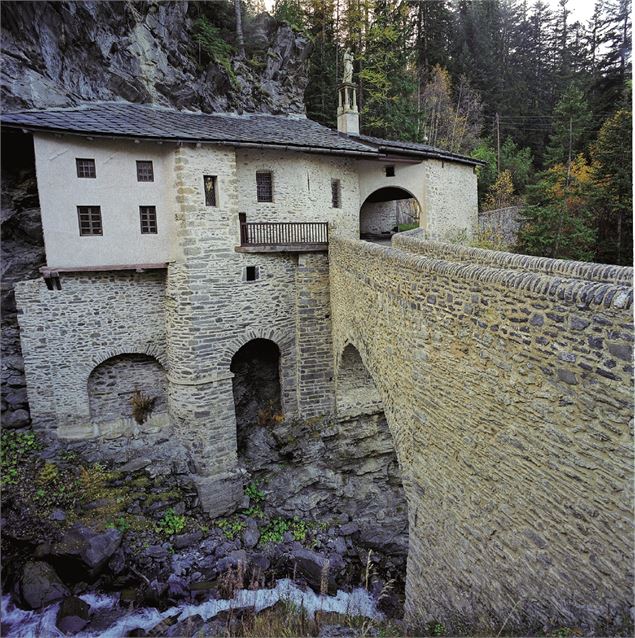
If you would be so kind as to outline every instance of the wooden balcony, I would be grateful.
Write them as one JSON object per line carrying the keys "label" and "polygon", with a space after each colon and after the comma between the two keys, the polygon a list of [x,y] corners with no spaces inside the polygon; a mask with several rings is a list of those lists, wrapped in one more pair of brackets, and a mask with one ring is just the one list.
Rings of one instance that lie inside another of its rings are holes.
{"label": "wooden balcony", "polygon": [[328,251],[328,222],[258,222],[254,223],[240,222],[240,233],[241,245],[235,248],[239,252],[311,252]]}

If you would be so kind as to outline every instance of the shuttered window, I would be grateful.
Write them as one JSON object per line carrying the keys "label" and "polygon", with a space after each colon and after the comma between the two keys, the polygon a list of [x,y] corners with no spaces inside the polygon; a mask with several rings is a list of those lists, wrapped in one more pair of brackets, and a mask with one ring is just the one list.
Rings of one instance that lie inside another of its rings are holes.
{"label": "shuttered window", "polygon": [[139,206],[140,214],[140,218],[141,234],[157,234],[158,231],[157,226],[156,206]]}
{"label": "shuttered window", "polygon": [[77,207],[80,236],[103,235],[101,212],[100,206],[79,206]]}
{"label": "shuttered window", "polygon": [[259,171],[256,173],[257,191],[257,202],[273,202],[272,179],[272,173],[269,171]]}
{"label": "shuttered window", "polygon": [[87,158],[76,158],[77,178],[96,178],[95,160]]}
{"label": "shuttered window", "polygon": [[137,171],[137,180],[140,182],[154,182],[153,165],[152,161],[136,161]]}

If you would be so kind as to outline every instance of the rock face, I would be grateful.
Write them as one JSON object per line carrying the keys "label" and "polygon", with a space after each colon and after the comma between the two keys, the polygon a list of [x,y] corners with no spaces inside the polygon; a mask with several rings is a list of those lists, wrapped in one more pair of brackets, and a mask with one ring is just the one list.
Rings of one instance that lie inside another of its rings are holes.
{"label": "rock face", "polygon": [[[182,2],[3,2],[2,7],[2,43],[3,65],[0,83],[4,109],[11,110],[22,108],[71,105],[83,101],[122,99],[131,102],[154,103],[207,112],[238,110],[279,113],[304,113],[303,95],[306,84],[305,63],[310,51],[309,41],[266,14],[245,20],[245,37],[247,44],[247,61],[232,58],[233,78],[219,63],[202,66],[193,35],[193,24],[201,10],[196,3]],[[213,3],[219,19],[227,9],[222,3]]]}
{"label": "rock face", "polygon": [[395,566],[404,566],[408,548],[408,531],[407,508],[394,446],[384,415],[378,413],[339,421],[309,421],[243,425],[246,445],[240,460],[252,477],[263,482],[267,503],[280,515],[288,517],[298,515],[308,518],[336,520],[344,524],[341,533],[352,537],[357,544],[390,556]]}
{"label": "rock face", "polygon": [[30,422],[25,378],[21,352],[13,285],[17,281],[39,276],[38,267],[44,264],[44,249],[31,137],[26,134],[3,131],[1,214],[1,260],[2,360],[0,376],[2,388],[2,423],[4,427],[15,428],[28,426]]}

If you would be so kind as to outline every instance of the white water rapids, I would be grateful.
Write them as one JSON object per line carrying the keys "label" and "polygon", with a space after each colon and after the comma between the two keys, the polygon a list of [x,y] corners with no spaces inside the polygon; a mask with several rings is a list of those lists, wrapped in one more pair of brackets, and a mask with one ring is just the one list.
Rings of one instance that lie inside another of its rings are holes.
{"label": "white water rapids", "polygon": [[[243,607],[255,607],[256,612],[272,606],[280,600],[288,601],[305,610],[311,618],[316,611],[334,612],[380,620],[384,616],[377,610],[375,602],[365,589],[356,589],[349,593],[340,591],[334,596],[321,596],[310,590],[302,591],[290,579],[280,579],[274,589],[241,590],[231,599],[210,600],[200,603],[175,606],[161,612],[154,608],[142,608],[127,612],[121,607],[121,615],[107,628],[98,632],[91,631],[90,625],[82,632],[75,635],[81,638],[120,638],[135,628],[151,629],[165,618],[180,612],[178,622],[195,615],[200,615],[206,622],[221,611]],[[8,594],[2,597],[2,623],[6,631],[5,638],[44,638],[65,636],[55,625],[59,604],[52,605],[41,611],[27,611],[16,608]],[[118,609],[118,595],[85,594],[79,597],[91,607],[91,616],[95,612]]]}

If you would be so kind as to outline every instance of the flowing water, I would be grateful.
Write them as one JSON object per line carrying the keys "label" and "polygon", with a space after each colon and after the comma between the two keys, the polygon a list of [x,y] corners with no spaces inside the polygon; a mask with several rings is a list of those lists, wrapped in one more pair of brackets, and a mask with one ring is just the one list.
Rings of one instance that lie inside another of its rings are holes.
{"label": "flowing water", "polygon": [[[199,614],[206,622],[222,611],[243,607],[254,607],[256,613],[282,600],[289,601],[299,608],[303,608],[311,618],[316,611],[334,612],[378,620],[383,619],[383,614],[377,610],[375,602],[365,589],[356,589],[349,593],[340,591],[334,596],[321,596],[310,590],[303,591],[288,579],[280,579],[274,589],[241,590],[231,599],[210,600],[194,604],[182,604],[161,612],[154,608],[136,609],[128,612],[119,606],[119,599],[117,595],[86,594],[79,597],[91,606],[91,616],[112,614],[112,622],[106,627],[98,631],[92,630],[89,625],[86,630],[75,635],[81,638],[99,637],[104,638],[119,638],[135,628],[151,629],[164,619],[179,613],[178,622]],[[2,623],[4,638],[44,638],[65,636],[55,625],[59,603],[48,607],[42,611],[27,611],[16,608],[8,594],[2,597]]]}

